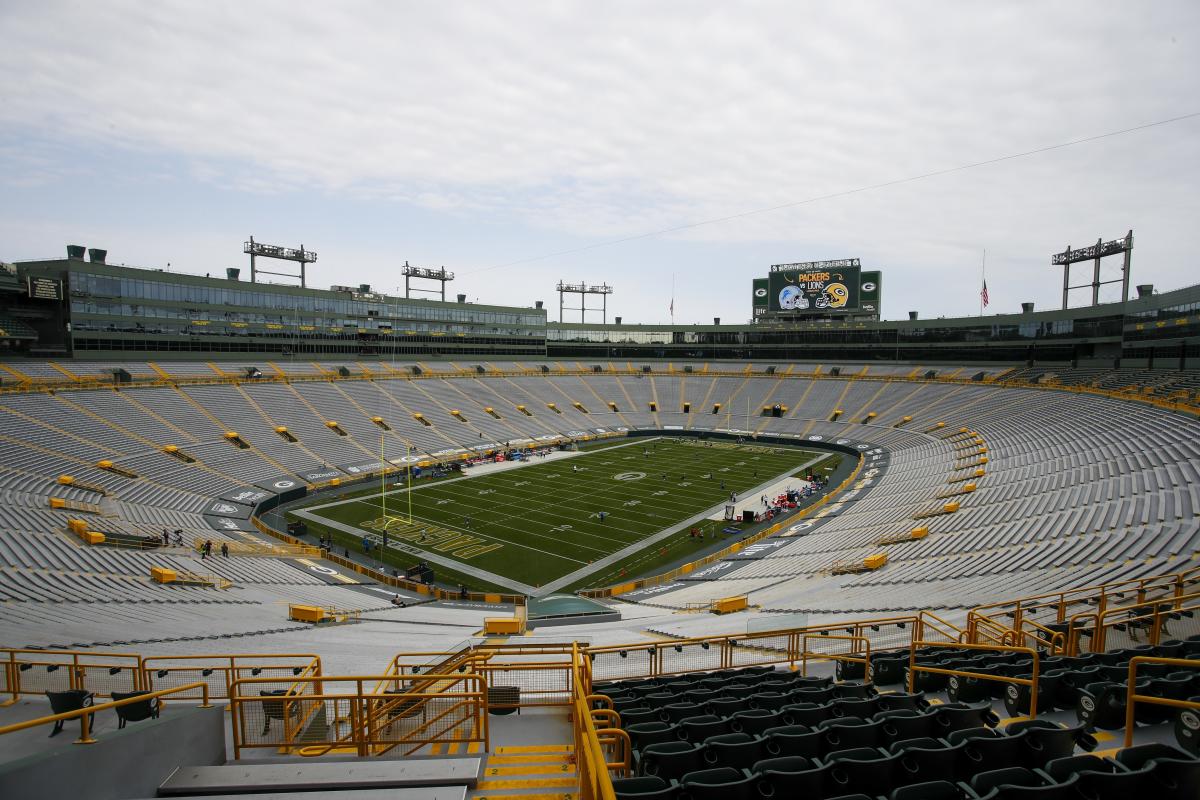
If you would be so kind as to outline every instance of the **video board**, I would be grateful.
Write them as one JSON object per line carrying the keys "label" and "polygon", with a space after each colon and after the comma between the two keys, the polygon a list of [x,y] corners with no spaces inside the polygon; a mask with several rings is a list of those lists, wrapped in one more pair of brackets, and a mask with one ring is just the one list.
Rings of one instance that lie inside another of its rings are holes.
{"label": "video board", "polygon": [[842,259],[833,261],[772,265],[769,277],[768,295],[769,311],[774,314],[821,314],[859,312],[862,279],[859,259]]}

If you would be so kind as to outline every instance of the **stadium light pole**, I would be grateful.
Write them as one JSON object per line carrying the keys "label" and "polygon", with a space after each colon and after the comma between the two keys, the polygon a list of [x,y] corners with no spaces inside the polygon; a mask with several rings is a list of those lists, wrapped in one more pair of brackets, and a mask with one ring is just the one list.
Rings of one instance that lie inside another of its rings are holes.
{"label": "stadium light pole", "polygon": [[386,504],[386,470],[387,462],[385,456],[385,439],[386,431],[381,428],[381,442],[380,446],[381,462],[380,484],[381,500],[381,504],[384,522],[384,528],[386,532],[387,521]]}

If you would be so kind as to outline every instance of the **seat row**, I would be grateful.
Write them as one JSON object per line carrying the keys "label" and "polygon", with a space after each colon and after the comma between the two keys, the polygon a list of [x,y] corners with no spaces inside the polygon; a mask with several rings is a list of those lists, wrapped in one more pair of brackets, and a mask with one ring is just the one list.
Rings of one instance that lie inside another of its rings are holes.
{"label": "seat row", "polygon": [[745,768],[710,764],[674,778],[646,775],[613,780],[617,800],[757,800],[761,798],[803,798],[807,800],[869,800],[884,797],[894,800],[1120,800],[1145,796],[1160,800],[1194,800],[1200,781],[1200,760],[1166,744],[1155,743],[1120,750],[1113,759],[1086,755],[1062,755],[1031,734],[1042,732],[1053,734],[1054,723],[1032,720],[1011,725],[1007,736],[991,731],[962,731],[950,741],[936,742],[920,740],[896,742],[886,749],[863,748],[838,752],[825,757],[784,756],[762,759]]}
{"label": "seat row", "polygon": [[[641,723],[627,728],[633,748],[633,763],[637,773],[674,778],[708,765],[746,768],[767,757],[788,756],[822,759],[844,750],[884,747],[888,742],[915,741],[943,742],[966,731],[974,731],[975,738],[984,737],[999,720],[986,704],[942,704],[923,710],[901,709],[879,712],[873,718],[828,716],[830,709],[820,707],[774,712],[760,710],[741,712],[727,719],[705,714],[673,724],[662,722]],[[1077,743],[1088,750],[1095,742],[1080,726],[1064,728],[1052,723],[1039,725],[1032,738],[1056,740],[1058,749],[1070,754]],[[805,722],[786,722],[805,712],[813,715]]]}
{"label": "seat row", "polygon": [[[797,688],[784,684],[762,684],[757,685],[733,684],[713,689],[694,689],[686,693],[664,692],[651,693],[638,697],[617,697],[612,700],[614,709],[629,723],[657,718],[678,720],[696,713],[714,713],[722,715],[753,708],[779,709],[794,703],[825,703],[835,699],[844,700],[870,700],[879,694],[871,684],[801,685]],[[901,695],[896,693],[896,702],[904,702],[898,699]]]}
{"label": "seat row", "polygon": [[795,676],[795,673],[781,672],[770,666],[759,666],[698,673],[691,675],[678,675],[649,677],[616,681],[598,682],[593,685],[594,692],[611,696],[615,694],[640,694],[656,691],[669,684],[692,684],[704,681],[714,681],[722,683],[737,682],[744,682],[764,676],[783,678]]}

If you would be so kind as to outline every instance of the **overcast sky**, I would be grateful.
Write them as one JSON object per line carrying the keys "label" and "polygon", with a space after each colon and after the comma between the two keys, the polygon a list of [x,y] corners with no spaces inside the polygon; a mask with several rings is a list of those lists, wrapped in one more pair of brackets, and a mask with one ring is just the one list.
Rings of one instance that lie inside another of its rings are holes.
{"label": "overcast sky", "polygon": [[[988,313],[1016,311],[1025,299],[1044,309],[1060,303],[1061,271],[1048,266],[1050,253],[1135,231],[1133,281],[1170,289],[1198,282],[1195,250],[1200,208],[1200,116],[968,170],[812,202],[820,197],[1200,112],[1200,4],[1193,2],[972,3],[482,2],[73,2],[0,0],[0,260],[63,256],[66,243],[108,248],[113,262],[199,273],[246,265],[244,239],[318,250],[309,285],[367,283],[389,292],[403,284],[397,265],[446,266],[459,276],[450,288],[475,301],[526,306],[541,298],[557,319],[557,279],[614,284],[609,310],[631,322],[666,322],[674,275],[676,322],[745,321],[750,314],[750,281],[778,262],[853,257],[884,271],[884,317],[978,314],[981,256],[987,250]],[[788,208],[662,233],[681,226],[796,202]]]}

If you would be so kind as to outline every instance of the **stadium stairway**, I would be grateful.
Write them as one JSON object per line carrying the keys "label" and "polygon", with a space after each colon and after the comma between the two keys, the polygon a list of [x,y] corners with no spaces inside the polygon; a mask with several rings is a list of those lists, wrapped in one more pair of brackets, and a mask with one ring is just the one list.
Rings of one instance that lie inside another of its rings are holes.
{"label": "stadium stairway", "polygon": [[578,780],[572,744],[534,744],[530,745],[502,745],[494,747],[494,752],[485,756],[480,782],[468,796],[472,800],[575,800]]}

